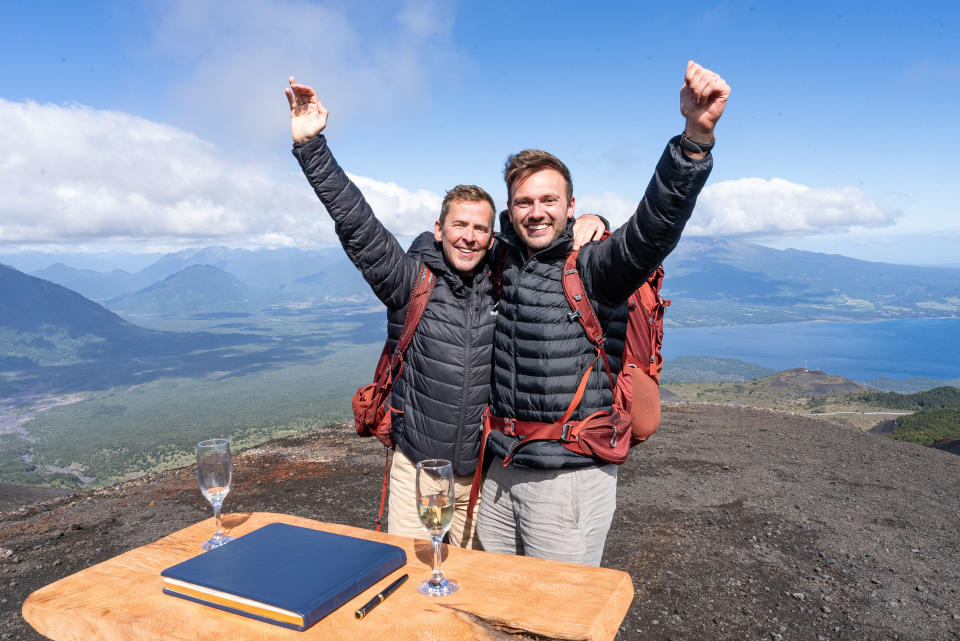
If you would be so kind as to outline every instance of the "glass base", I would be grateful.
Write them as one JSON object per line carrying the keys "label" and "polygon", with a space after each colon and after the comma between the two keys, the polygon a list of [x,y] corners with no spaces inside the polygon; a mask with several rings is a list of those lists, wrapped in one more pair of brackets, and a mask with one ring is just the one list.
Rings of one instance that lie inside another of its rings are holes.
{"label": "glass base", "polygon": [[417,590],[422,594],[429,596],[445,596],[451,594],[459,589],[459,585],[455,582],[445,578],[436,583],[431,579],[420,583]]}
{"label": "glass base", "polygon": [[234,540],[234,537],[225,536],[218,538],[212,538],[203,543],[201,546],[204,551],[208,551],[214,549]]}

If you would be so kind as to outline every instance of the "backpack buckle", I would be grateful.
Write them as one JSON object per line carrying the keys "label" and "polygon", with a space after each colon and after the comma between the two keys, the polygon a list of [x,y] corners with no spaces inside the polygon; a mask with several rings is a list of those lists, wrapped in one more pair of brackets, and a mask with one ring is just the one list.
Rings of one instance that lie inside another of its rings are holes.
{"label": "backpack buckle", "polygon": [[503,421],[504,424],[503,429],[503,434],[510,436],[516,436],[516,423],[515,419],[511,418],[504,418]]}
{"label": "backpack buckle", "polygon": [[576,320],[582,316],[581,312],[578,310],[574,310],[576,311],[568,312],[568,318],[571,322]]}
{"label": "backpack buckle", "polygon": [[570,429],[574,426],[570,423],[566,423],[562,426],[561,431],[560,440],[568,443],[577,440],[576,436],[572,439],[568,438]]}

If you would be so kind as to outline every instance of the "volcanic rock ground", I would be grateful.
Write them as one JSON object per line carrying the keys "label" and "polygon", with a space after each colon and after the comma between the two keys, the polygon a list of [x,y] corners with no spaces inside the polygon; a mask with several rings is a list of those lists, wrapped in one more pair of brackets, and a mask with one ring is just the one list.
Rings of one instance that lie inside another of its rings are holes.
{"label": "volcanic rock ground", "polygon": [[[960,458],[949,453],[895,441],[834,423],[743,407],[700,405],[665,406],[661,430],[636,450],[620,471],[617,510],[602,564],[629,572],[637,593],[617,638],[624,641],[693,640],[959,640],[960,628]],[[0,513],[0,639],[41,639],[19,615],[27,594],[53,581],[210,516],[210,509],[198,492],[192,469],[182,468],[106,488],[38,502]],[[246,450],[236,456],[234,487],[225,505],[228,511],[279,511],[319,520],[370,528],[378,502],[384,458],[376,440],[355,438],[349,425],[325,427]],[[39,497],[7,496],[8,501],[36,501]]]}

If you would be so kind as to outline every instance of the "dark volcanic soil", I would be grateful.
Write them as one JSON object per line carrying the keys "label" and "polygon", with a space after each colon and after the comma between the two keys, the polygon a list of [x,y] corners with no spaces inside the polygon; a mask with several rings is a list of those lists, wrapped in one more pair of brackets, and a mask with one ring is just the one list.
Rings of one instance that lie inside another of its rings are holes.
{"label": "dark volcanic soil", "polygon": [[[618,635],[620,640],[899,640],[960,641],[960,460],[957,456],[802,417],[740,407],[681,405],[665,407],[661,431],[635,450],[620,472],[618,508],[602,564],[630,572],[637,595]],[[30,592],[61,577],[210,516],[210,509],[200,495],[191,469],[179,469],[108,488],[55,499],[0,515],[0,639],[41,639],[19,616],[22,602]],[[371,528],[382,480],[383,450],[376,441],[356,438],[348,426],[331,426],[250,449],[236,456],[236,482],[225,506],[231,511],[280,511],[320,520]]]}

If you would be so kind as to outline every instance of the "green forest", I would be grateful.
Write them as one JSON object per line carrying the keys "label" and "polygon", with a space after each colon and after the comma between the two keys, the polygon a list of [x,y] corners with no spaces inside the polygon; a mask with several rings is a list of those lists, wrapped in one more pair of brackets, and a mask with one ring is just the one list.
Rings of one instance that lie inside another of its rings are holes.
{"label": "green forest", "polygon": [[960,438],[960,406],[943,408],[923,410],[907,416],[900,417],[896,420],[897,428],[891,435],[892,438],[928,446],[942,439],[949,438]]}
{"label": "green forest", "polygon": [[960,407],[960,391],[957,387],[943,386],[929,390],[910,394],[902,394],[894,392],[883,392],[871,391],[857,395],[856,400],[864,404],[893,409],[912,410],[920,410],[950,408]]}

